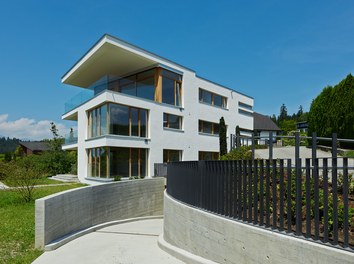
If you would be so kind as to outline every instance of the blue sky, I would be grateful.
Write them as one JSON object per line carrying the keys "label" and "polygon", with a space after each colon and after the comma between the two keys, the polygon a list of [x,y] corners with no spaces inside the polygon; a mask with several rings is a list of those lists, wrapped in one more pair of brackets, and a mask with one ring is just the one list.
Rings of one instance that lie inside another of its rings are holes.
{"label": "blue sky", "polygon": [[19,1],[1,1],[0,8],[0,71],[1,75],[0,116],[0,135],[5,136],[32,139],[50,138],[48,121],[56,122],[62,134],[76,124],[60,120],[64,110],[64,103],[80,91],[80,89],[61,84],[60,78],[105,32],[195,70],[201,76],[229,87],[253,97],[255,101],[255,111],[265,114],[278,114],[281,104],[286,104],[289,113],[297,112],[300,104],[308,111],[312,99],[327,85],[334,85],[354,71],[354,1],[277,1],[273,0],[263,1],[117,1]]}

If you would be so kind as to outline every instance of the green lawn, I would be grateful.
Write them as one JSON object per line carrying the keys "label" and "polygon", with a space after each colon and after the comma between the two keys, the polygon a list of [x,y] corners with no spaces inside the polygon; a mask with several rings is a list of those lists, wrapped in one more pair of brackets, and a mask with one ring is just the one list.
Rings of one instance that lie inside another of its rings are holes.
{"label": "green lawn", "polygon": [[351,151],[346,151],[344,155],[346,157],[354,157],[354,150],[349,150]]}
{"label": "green lawn", "polygon": [[[35,185],[40,185],[57,184],[62,184],[66,182],[63,182],[47,178],[40,178],[42,179],[38,179]],[[3,180],[2,182],[8,186],[12,187],[14,186],[12,182],[11,181]]]}
{"label": "green lawn", "polygon": [[[30,263],[43,253],[42,251],[34,248],[35,226],[35,221],[34,217],[35,213],[35,205],[34,201],[29,203],[23,203],[19,194],[11,191],[0,191],[0,263]],[[71,185],[46,187],[36,189],[35,196],[36,199],[55,193],[74,188],[85,186],[82,184],[69,184]]]}

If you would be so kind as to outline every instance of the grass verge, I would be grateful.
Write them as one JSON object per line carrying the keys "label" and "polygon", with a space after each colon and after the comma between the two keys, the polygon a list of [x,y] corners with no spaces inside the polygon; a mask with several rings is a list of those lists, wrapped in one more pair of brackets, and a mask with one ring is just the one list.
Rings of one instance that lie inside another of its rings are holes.
{"label": "grass verge", "polygon": [[[35,184],[36,185],[41,185],[58,184],[62,184],[66,182],[63,182],[51,179],[44,177],[45,178],[38,179]],[[15,187],[14,183],[12,181],[8,181],[5,179],[6,180],[1,181],[5,184],[10,187]]]}
{"label": "grass verge", "polygon": [[[35,213],[35,202],[25,203],[21,200],[21,196],[16,192],[4,190],[0,192],[0,263],[30,263],[43,253],[42,251],[34,248],[35,228],[35,221],[34,217]],[[82,184],[69,184],[71,185],[45,187],[37,189],[34,195],[36,199],[52,194],[66,190],[85,186]]]}

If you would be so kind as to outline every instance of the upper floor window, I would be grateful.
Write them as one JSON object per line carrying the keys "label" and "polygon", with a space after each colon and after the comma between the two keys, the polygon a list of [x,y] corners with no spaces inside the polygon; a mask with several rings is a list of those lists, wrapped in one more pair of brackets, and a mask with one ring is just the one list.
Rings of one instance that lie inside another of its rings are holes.
{"label": "upper floor window", "polygon": [[239,102],[239,107],[244,108],[250,110],[254,109],[253,108],[252,105],[247,104],[242,102]]}
{"label": "upper floor window", "polygon": [[240,109],[238,110],[239,114],[241,114],[247,116],[251,116],[252,118],[253,114],[252,112],[251,112]]}
{"label": "upper floor window", "polygon": [[103,105],[88,112],[89,121],[88,138],[100,136],[108,134],[129,136],[142,137],[147,137],[148,113],[147,109],[142,109],[123,105],[110,103]]}
{"label": "upper floor window", "polygon": [[227,102],[227,98],[217,94],[207,91],[203,89],[199,88],[199,101],[205,103],[223,108],[226,108]]}
{"label": "upper floor window", "polygon": [[163,118],[163,127],[166,128],[178,129],[181,130],[182,128],[182,117],[180,116],[175,115],[166,113],[164,113]]}
{"label": "upper floor window", "polygon": [[163,69],[161,69],[162,85],[162,102],[168,104],[174,105],[177,106],[181,106],[181,87],[182,79],[181,75],[179,75],[170,71]]}
{"label": "upper floor window", "polygon": [[202,133],[214,135],[218,135],[219,133],[219,124],[217,123],[208,122],[208,121],[199,120],[199,132]]}
{"label": "upper floor window", "polygon": [[168,70],[158,67],[141,72],[131,75],[125,77],[117,80],[112,80],[109,82],[108,89],[118,92],[158,102],[177,106],[181,106],[182,82],[182,76],[178,74]]}

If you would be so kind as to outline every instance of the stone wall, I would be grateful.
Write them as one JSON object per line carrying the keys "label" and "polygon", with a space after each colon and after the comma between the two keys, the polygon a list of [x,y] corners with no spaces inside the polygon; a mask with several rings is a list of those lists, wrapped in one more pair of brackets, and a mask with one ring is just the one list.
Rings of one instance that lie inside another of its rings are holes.
{"label": "stone wall", "polygon": [[164,178],[149,179],[135,180],[117,182],[96,186],[91,186],[70,190],[49,196],[36,200],[35,207],[35,246],[38,248],[44,248],[44,246],[54,241],[74,233],[102,223],[119,220],[146,216],[163,215],[163,194],[165,182]]}
{"label": "stone wall", "polygon": [[[306,263],[331,264],[336,263],[345,264],[354,263],[354,253],[301,239],[288,235],[282,234],[261,228],[241,223],[222,217],[191,207],[176,200],[165,193],[164,210],[164,232],[163,236],[164,242],[201,257],[219,263],[265,263],[280,264],[287,263],[291,264]],[[201,263],[203,262],[194,261],[192,257],[187,263]],[[177,250],[174,255],[181,258]]]}

